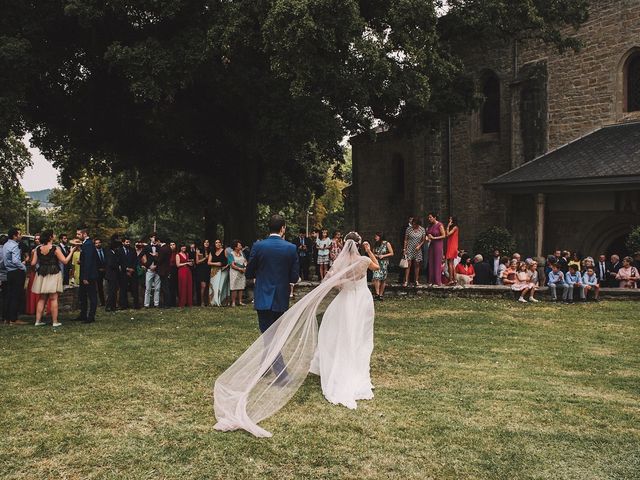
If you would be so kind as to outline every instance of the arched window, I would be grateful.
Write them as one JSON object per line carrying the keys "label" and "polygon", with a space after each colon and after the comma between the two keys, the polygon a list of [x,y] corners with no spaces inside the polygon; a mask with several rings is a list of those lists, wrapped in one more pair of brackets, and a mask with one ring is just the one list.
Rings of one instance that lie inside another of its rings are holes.
{"label": "arched window", "polygon": [[625,103],[627,113],[628,112],[640,111],[640,51],[637,51],[628,58],[625,67],[625,94],[626,99]]}
{"label": "arched window", "polygon": [[482,133],[496,133],[500,131],[500,85],[499,80],[495,74],[491,72],[484,79],[482,86],[482,92],[485,99],[481,109],[481,129]]}

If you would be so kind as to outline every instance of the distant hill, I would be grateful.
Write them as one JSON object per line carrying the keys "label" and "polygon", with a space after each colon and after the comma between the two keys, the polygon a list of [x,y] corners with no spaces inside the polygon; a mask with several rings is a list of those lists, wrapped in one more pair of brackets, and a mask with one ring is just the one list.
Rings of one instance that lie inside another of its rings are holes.
{"label": "distant hill", "polygon": [[45,190],[26,192],[26,193],[31,199],[39,201],[42,208],[51,208],[52,204],[49,201],[49,197],[51,193],[52,189],[45,189]]}

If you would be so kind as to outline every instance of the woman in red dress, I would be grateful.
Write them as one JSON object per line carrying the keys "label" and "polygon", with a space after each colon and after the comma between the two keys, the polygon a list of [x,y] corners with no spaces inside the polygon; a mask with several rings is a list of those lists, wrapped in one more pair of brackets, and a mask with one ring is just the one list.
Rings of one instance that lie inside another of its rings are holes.
{"label": "woman in red dress", "polygon": [[447,227],[447,245],[445,258],[446,258],[449,276],[449,285],[456,285],[456,280],[454,261],[458,257],[459,242],[459,229],[456,217],[450,217]]}
{"label": "woman in red dress", "polygon": [[24,313],[27,315],[35,315],[39,296],[38,294],[34,293],[32,288],[36,275],[36,270],[35,266],[31,266],[31,261],[35,252],[35,247],[29,254],[26,259],[26,263],[27,267],[28,275],[27,274],[28,281],[25,293],[25,308]]}
{"label": "woman in red dress", "polygon": [[189,259],[186,245],[181,245],[179,253],[175,257],[176,261],[176,265],[178,272],[178,294],[179,300],[178,307],[192,306],[193,298],[193,280],[191,268],[193,265],[193,261]]}

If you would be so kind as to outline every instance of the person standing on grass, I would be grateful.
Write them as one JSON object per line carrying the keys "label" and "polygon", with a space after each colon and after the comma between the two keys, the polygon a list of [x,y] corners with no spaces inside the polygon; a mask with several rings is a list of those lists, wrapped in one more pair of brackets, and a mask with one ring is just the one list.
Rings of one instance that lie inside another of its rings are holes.
{"label": "person standing on grass", "polygon": [[330,261],[330,252],[332,241],[328,236],[328,229],[322,229],[320,237],[316,240],[317,254],[317,260],[319,268],[319,280],[322,281],[329,267]]}
{"label": "person standing on grass", "polygon": [[442,223],[437,220],[437,215],[430,213],[427,218],[430,225],[426,232],[427,238],[430,242],[429,246],[428,261],[429,262],[428,269],[429,274],[428,283],[432,285],[442,285],[442,270],[443,248],[444,240],[446,237],[446,232]]}
{"label": "person standing on grass", "polygon": [[36,326],[46,325],[42,320],[45,304],[49,301],[48,310],[52,317],[54,327],[58,327],[62,325],[58,320],[58,294],[63,292],[63,277],[60,264],[66,265],[72,259],[73,247],[66,257],[64,256],[61,249],[53,245],[54,237],[52,230],[46,230],[41,233],[41,244],[34,250],[31,261],[32,268],[37,266],[36,276],[33,283],[33,292],[38,295],[38,300],[36,310]]}
{"label": "person standing on grass", "polygon": [[449,219],[446,231],[446,235],[447,239],[446,244],[446,252],[445,256],[447,261],[447,265],[449,276],[449,285],[456,285],[456,272],[455,270],[456,266],[454,262],[458,255],[459,237],[459,226],[456,217],[451,216]]}
{"label": "person standing on grass", "polygon": [[372,283],[373,283],[375,293],[374,298],[382,302],[385,289],[388,272],[389,259],[394,255],[393,247],[385,238],[383,232],[376,232],[374,239],[374,247],[373,249],[375,257],[378,261],[380,269],[373,271]]}
{"label": "person standing on grass", "polygon": [[78,319],[84,323],[94,323],[97,306],[97,296],[96,283],[98,279],[98,270],[97,266],[98,262],[96,249],[91,240],[87,228],[84,227],[77,230],[76,236],[82,242],[79,265],[80,269],[80,285],[78,294],[80,307],[80,314]]}
{"label": "person standing on grass", "polygon": [[230,266],[230,279],[231,301],[231,306],[234,307],[237,305],[244,306],[243,299],[243,295],[246,284],[246,273],[247,261],[242,252],[242,243],[238,240],[234,240],[231,245],[233,249],[228,259],[228,262]]}
{"label": "person standing on grass", "polygon": [[423,253],[422,249],[426,236],[426,230],[421,226],[421,222],[419,218],[412,218],[410,227],[406,229],[403,248],[403,255],[408,262],[408,268],[405,269],[405,274],[402,286],[407,287],[411,271],[413,271],[415,284],[419,286],[419,281],[420,265],[423,260]]}
{"label": "person standing on grass", "polygon": [[194,261],[189,256],[186,245],[181,245],[179,252],[176,256],[176,264],[178,271],[178,292],[179,300],[178,307],[193,306],[193,288],[192,269]]}

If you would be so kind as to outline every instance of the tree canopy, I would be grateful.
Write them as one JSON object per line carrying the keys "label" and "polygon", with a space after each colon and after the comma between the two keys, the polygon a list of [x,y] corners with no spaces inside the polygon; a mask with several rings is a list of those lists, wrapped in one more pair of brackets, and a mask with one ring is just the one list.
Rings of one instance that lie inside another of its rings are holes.
{"label": "tree canopy", "polygon": [[[327,169],[343,157],[339,142],[345,135],[369,131],[378,120],[390,124],[471,109],[476,98],[473,82],[465,76],[462,63],[452,53],[438,15],[439,1],[425,0],[121,0],[103,3],[92,0],[0,0],[0,139],[32,131],[34,144],[62,171],[62,180],[68,187],[79,169],[107,163],[113,172],[135,170],[159,195],[171,195],[163,180],[174,172],[193,173],[206,188],[193,187],[194,196],[206,193],[208,202],[222,205],[212,223],[223,223],[236,237],[252,239],[258,202],[282,206],[294,198],[306,203],[313,193],[323,193]],[[484,35],[517,30],[564,47],[569,43],[561,28],[582,22],[586,9],[584,0],[459,1],[449,1],[457,29]]]}

